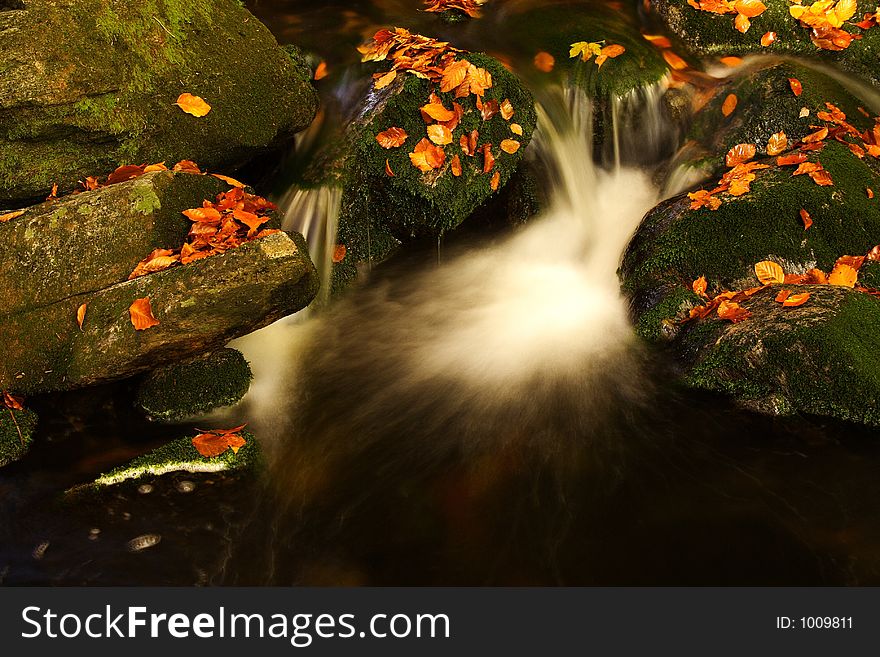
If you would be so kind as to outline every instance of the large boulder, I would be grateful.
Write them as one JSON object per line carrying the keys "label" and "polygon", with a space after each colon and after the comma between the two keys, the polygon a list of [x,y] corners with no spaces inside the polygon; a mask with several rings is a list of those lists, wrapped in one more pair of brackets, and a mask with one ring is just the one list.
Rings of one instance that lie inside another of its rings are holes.
{"label": "large boulder", "polygon": [[[218,349],[228,341],[306,307],[318,291],[318,278],[301,235],[275,232],[219,254],[127,281],[136,264],[156,247],[177,248],[192,224],[180,213],[187,208],[200,207],[203,199],[211,199],[220,182],[209,176],[183,173],[159,172],[34,207],[0,225],[0,279],[6,291],[0,311],[0,339],[5,347],[0,369],[0,388],[29,394],[75,388],[123,378]],[[137,332],[129,318],[129,308],[136,299],[148,297],[159,325]],[[77,311],[84,304],[86,311],[81,330],[77,325]]]}
{"label": "large boulder", "polygon": [[[836,65],[871,82],[880,87],[880,74],[876,65],[880,54],[880,28],[875,23],[870,29],[861,29],[855,25],[867,14],[877,12],[877,3],[873,0],[858,0],[856,12],[849,22],[843,23],[842,30],[861,37],[852,41],[848,47],[837,51],[820,48],[811,40],[811,30],[792,17],[789,10],[793,3],[788,0],[763,0],[767,11],[752,19],[749,29],[743,33],[734,28],[736,12],[723,14],[700,10],[690,5],[688,0],[652,0],[651,6],[661,18],[667,29],[677,36],[678,46],[697,56],[722,56],[756,54],[772,54],[814,59]],[[776,32],[777,38],[771,47],[761,46],[761,37],[768,32]],[[805,2],[804,7],[814,3]]]}
{"label": "large boulder", "polygon": [[[78,181],[124,164],[191,159],[208,168],[233,167],[311,123],[318,99],[308,80],[308,68],[279,47],[267,29],[235,0],[166,0],[133,4],[115,0],[31,0],[0,5],[0,202],[45,196],[55,182],[65,192]],[[199,119],[174,106],[179,95],[186,92],[203,97],[213,109]]]}
{"label": "large boulder", "polygon": [[[626,251],[620,273],[641,336],[668,345],[684,365],[683,380],[694,387],[730,393],[753,408],[779,412],[802,411],[879,424],[880,418],[873,410],[880,396],[880,375],[872,345],[876,345],[880,301],[867,293],[832,285],[804,285],[772,286],[738,301],[752,316],[734,324],[712,313],[703,318],[689,319],[691,309],[707,302],[693,291],[692,282],[705,276],[709,298],[726,291],[748,290],[760,286],[754,267],[760,261],[776,261],[788,275],[804,274],[815,267],[829,273],[842,255],[864,256],[880,241],[880,205],[872,192],[880,189],[880,159],[851,148],[862,138],[837,132],[826,101],[840,108],[856,108],[865,104],[828,80],[810,79],[809,84],[821,92],[769,110],[766,122],[755,118],[769,95],[783,98],[782,81],[791,68],[770,68],[752,73],[748,80],[730,83],[748,100],[730,117],[724,117],[715,101],[706,106],[694,123],[706,137],[705,148],[719,148],[707,169],[725,168],[723,150],[732,142],[757,143],[757,162],[769,168],[755,169],[748,192],[735,196],[724,190],[713,195],[720,203],[715,210],[687,194],[664,201],[647,214]],[[793,175],[797,165],[781,165],[766,153],[768,135],[785,128],[793,135],[785,155],[799,154],[826,171],[833,184],[818,184],[808,175]],[[803,150],[796,138],[823,126],[833,129],[817,150]],[[783,286],[794,293],[810,292],[810,299],[801,307],[784,307],[774,299]],[[876,286],[876,265],[865,264],[857,282],[868,289]],[[846,119],[859,126],[866,120],[857,109]],[[813,223],[806,229],[800,210],[808,212]],[[717,186],[714,177],[702,186],[707,192]],[[810,110],[809,116],[800,117],[802,106]],[[756,133],[749,116],[760,124]],[[772,122],[777,110],[787,112]]]}

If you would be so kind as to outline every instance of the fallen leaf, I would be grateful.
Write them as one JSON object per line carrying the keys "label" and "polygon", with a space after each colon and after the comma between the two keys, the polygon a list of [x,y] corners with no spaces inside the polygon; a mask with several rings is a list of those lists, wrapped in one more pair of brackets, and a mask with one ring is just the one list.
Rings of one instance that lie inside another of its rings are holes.
{"label": "fallen leaf", "polygon": [[730,149],[730,151],[726,154],[725,161],[727,166],[732,168],[740,164],[744,164],[756,156],[757,149],[754,144],[739,144]]}
{"label": "fallen leaf", "polygon": [[808,229],[812,226],[813,222],[809,213],[809,212],[804,209],[800,209],[800,216],[802,221],[804,225],[804,230]]}
{"label": "fallen leaf", "polygon": [[692,282],[692,289],[697,295],[702,296],[706,296],[707,285],[707,281],[705,276],[701,276]]}
{"label": "fallen leaf", "polygon": [[720,58],[719,62],[726,66],[730,68],[734,68],[742,64],[743,61],[741,57],[733,56],[727,56]]}
{"label": "fallen leaf", "polygon": [[87,308],[87,304],[83,302],[78,308],[76,314],[77,323],[81,331],[83,330],[83,326]]}
{"label": "fallen leaf", "polygon": [[396,79],[397,75],[397,70],[391,70],[375,79],[374,84],[374,88],[378,90],[382,89],[388,86]]}
{"label": "fallen leaf", "polygon": [[24,410],[23,402],[23,398],[12,394],[4,390],[3,393],[3,398],[4,404],[7,409],[14,410]]}
{"label": "fallen leaf", "polygon": [[27,211],[23,209],[22,210],[18,210],[10,212],[0,215],[0,223],[6,222],[21,216]]}
{"label": "fallen leaf", "polygon": [[837,263],[828,277],[828,284],[852,288],[855,284],[858,277],[858,271],[849,265],[842,263]]}
{"label": "fallen leaf", "polygon": [[494,165],[495,161],[494,156],[491,151],[491,144],[484,144],[483,148],[484,164],[483,169],[483,173],[487,173],[491,171]]}
{"label": "fallen leaf", "polygon": [[108,177],[105,184],[109,185],[124,182],[140,176],[144,174],[144,167],[136,165],[123,165],[114,170]]}
{"label": "fallen leaf", "polygon": [[785,275],[781,266],[775,262],[769,261],[762,261],[755,264],[754,269],[756,275],[761,284],[784,283]]}
{"label": "fallen leaf", "polygon": [[497,191],[499,187],[500,181],[500,171],[496,170],[492,177],[490,181],[490,186],[493,191]]}
{"label": "fallen leaf", "polygon": [[396,148],[404,144],[408,136],[405,130],[397,127],[391,127],[384,131],[383,131],[376,135],[376,139],[380,146],[386,149]]}
{"label": "fallen leaf", "polygon": [[783,303],[791,294],[791,290],[784,289],[779,292],[775,298],[776,303]]}
{"label": "fallen leaf", "polygon": [[[867,196],[869,199],[873,199],[875,196],[873,189],[869,187],[870,188],[866,188],[866,192]],[[2,221],[2,217],[0,217],[0,221]]]}
{"label": "fallen leaf", "polygon": [[414,166],[424,173],[440,168],[445,163],[445,153],[442,147],[433,145],[428,139],[424,138],[416,145],[414,152],[409,153],[409,158]]}
{"label": "fallen leaf", "polygon": [[510,131],[519,136],[523,136],[523,130],[521,125],[514,123],[515,124],[510,124]]}
{"label": "fallen leaf", "polygon": [[810,297],[810,293],[808,292],[797,294],[793,294],[787,297],[782,303],[784,307],[794,307],[803,306]]}
{"label": "fallen leaf", "polygon": [[322,60],[315,69],[313,77],[314,80],[317,81],[324,79],[329,73],[328,67],[325,61]]}
{"label": "fallen leaf", "polygon": [[788,140],[785,132],[779,132],[774,134],[768,139],[767,154],[771,156],[777,156],[786,150],[788,146]]}
{"label": "fallen leaf", "polygon": [[501,140],[500,147],[504,152],[510,154],[516,153],[520,146],[520,142],[510,139]]}
{"label": "fallen leaf", "polygon": [[179,172],[195,174],[203,174],[195,162],[188,160],[182,160],[175,164],[172,169],[175,172]]}
{"label": "fallen leaf", "polygon": [[144,173],[149,173],[161,171],[167,171],[168,169],[163,160],[163,162],[148,165],[143,169]]}
{"label": "fallen leaf", "polygon": [[210,175],[220,180],[225,182],[234,187],[243,188],[247,186],[245,184],[231,177],[215,173]]}
{"label": "fallen leaf", "polygon": [[439,146],[443,146],[452,142],[452,132],[445,126],[441,124],[434,124],[427,127],[427,133],[430,141]]}
{"label": "fallen leaf", "polygon": [[462,168],[459,155],[455,155],[450,162],[450,168],[454,176],[457,177],[461,176],[462,172]]}
{"label": "fallen leaf", "polygon": [[385,164],[385,171],[386,175],[390,177],[394,177],[395,175],[390,165],[389,159],[386,159]]}
{"label": "fallen leaf", "polygon": [[185,112],[196,117],[202,117],[208,114],[212,107],[200,97],[187,93],[182,93],[178,98],[175,104]]}
{"label": "fallen leaf", "polygon": [[514,115],[515,111],[509,99],[504,99],[500,105],[500,111],[502,118],[509,121],[512,117]]}
{"label": "fallen leaf", "polygon": [[734,23],[735,29],[744,34],[750,29],[751,23],[749,17],[742,13],[738,13]]}
{"label": "fallen leaf", "polygon": [[214,224],[219,223],[222,214],[216,209],[212,207],[202,207],[200,208],[194,208],[183,211],[182,214],[192,221],[197,223]]}
{"label": "fallen leaf", "polygon": [[719,305],[717,311],[719,318],[735,323],[741,322],[751,317],[751,312],[738,304],[740,303],[724,300]]}
{"label": "fallen leaf", "polygon": [[807,153],[795,153],[785,156],[779,156],[776,161],[777,166],[799,165],[807,161],[808,157]]}
{"label": "fallen leaf", "polygon": [[201,456],[208,458],[217,457],[232,448],[234,454],[247,442],[236,432],[206,432],[198,435],[192,439],[192,443]]}
{"label": "fallen leaf", "polygon": [[689,66],[685,60],[670,50],[663,50],[662,55],[667,64],[674,70],[680,71],[689,68]]}
{"label": "fallen leaf", "polygon": [[768,47],[775,43],[778,37],[777,33],[772,31],[767,31],[761,38],[760,44],[764,47]]}
{"label": "fallen leaf", "polygon": [[345,244],[337,244],[334,249],[332,257],[332,263],[340,263],[345,259],[347,251]]}
{"label": "fallen leaf", "polygon": [[419,108],[424,112],[432,119],[436,121],[449,121],[455,116],[454,112],[447,109],[440,103],[429,103]]}
{"label": "fallen leaf", "polygon": [[541,50],[535,56],[533,62],[534,67],[538,70],[545,73],[550,73],[553,69],[555,65],[555,58],[550,54]]}
{"label": "fallen leaf", "polygon": [[153,315],[149,296],[135,300],[131,305],[129,309],[131,323],[136,331],[145,330],[160,323]]}
{"label": "fallen leaf", "polygon": [[738,102],[738,97],[734,94],[729,94],[725,99],[722,105],[722,114],[726,117],[730,116],[735,110]]}
{"label": "fallen leaf", "polygon": [[829,131],[827,127],[824,127],[814,132],[809,134],[802,139],[802,142],[807,143],[814,143],[819,142],[827,138]]}
{"label": "fallen leaf", "polygon": [[789,78],[788,80],[791,90],[796,97],[800,97],[803,91],[801,82],[796,78]]}

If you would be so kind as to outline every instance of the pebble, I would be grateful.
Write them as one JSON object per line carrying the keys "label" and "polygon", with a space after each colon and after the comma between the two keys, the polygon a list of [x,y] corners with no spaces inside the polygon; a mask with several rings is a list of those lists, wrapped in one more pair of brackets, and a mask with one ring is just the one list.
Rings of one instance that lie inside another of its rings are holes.
{"label": "pebble", "polygon": [[157,534],[144,534],[128,541],[127,545],[127,549],[132,552],[139,552],[155,546],[161,541],[161,535]]}
{"label": "pebble", "polygon": [[182,493],[189,493],[195,490],[195,485],[192,481],[184,480],[177,483],[177,490]]}

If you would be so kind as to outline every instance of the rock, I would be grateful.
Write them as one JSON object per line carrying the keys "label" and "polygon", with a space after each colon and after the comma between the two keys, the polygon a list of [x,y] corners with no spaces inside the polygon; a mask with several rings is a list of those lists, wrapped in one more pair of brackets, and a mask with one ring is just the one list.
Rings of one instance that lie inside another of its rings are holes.
{"label": "rock", "polygon": [[[880,74],[876,65],[880,52],[880,30],[876,26],[864,31],[851,25],[845,26],[845,30],[862,36],[861,40],[855,40],[845,49],[837,52],[817,48],[810,39],[810,29],[803,26],[789,14],[790,1],[786,0],[764,0],[768,10],[751,20],[751,28],[744,34],[734,28],[735,13],[722,15],[695,9],[685,0],[654,0],[651,5],[670,32],[678,37],[678,46],[697,56],[723,56],[757,54],[767,54],[812,59],[838,66],[880,87]],[[853,22],[861,21],[865,13],[874,13],[877,7],[874,1],[860,0]],[[771,31],[777,33],[778,37],[771,47],[763,47],[760,43],[761,35]]]}
{"label": "rock", "polygon": [[773,300],[783,286],[774,285],[743,303],[754,315],[747,320],[736,324],[713,319],[684,332],[680,340],[680,352],[689,355],[689,368],[685,380],[690,386],[729,394],[754,410],[784,415],[794,411],[880,426],[880,355],[876,349],[880,339],[880,300],[842,286],[819,285],[799,286],[796,292],[809,292],[811,296],[806,305],[796,308],[785,308]]}
{"label": "rock", "polygon": [[165,422],[176,422],[203,414],[214,409],[232,405],[240,401],[247,392],[253,377],[250,367],[242,354],[234,349],[226,348],[193,360],[167,365],[151,372],[140,385],[137,397],[137,405],[151,420]]}
{"label": "rock", "polygon": [[[191,159],[208,168],[234,167],[309,124],[316,110],[316,95],[304,71],[277,44],[267,29],[236,0],[168,0],[160,4],[89,0],[29,0],[0,10],[0,203],[45,196],[54,182],[65,192],[87,176],[101,174],[123,164]],[[179,94],[186,92],[201,96],[212,106],[209,114],[197,119],[173,105]]]}
{"label": "rock", "polygon": [[[700,167],[709,175],[717,175],[724,170],[724,159],[716,155],[725,153],[734,146],[741,143],[755,144],[760,152],[765,152],[770,136],[782,130],[791,142],[799,140],[814,131],[813,126],[817,125],[817,112],[827,110],[825,102],[831,102],[845,112],[849,122],[861,131],[870,130],[875,123],[859,111],[860,107],[870,107],[865,101],[855,96],[834,79],[816,70],[794,62],[778,62],[745,67],[720,86],[714,96],[695,117],[687,135],[688,145],[676,158],[677,163],[690,167]],[[729,117],[724,117],[721,108],[724,101],[731,94],[737,95],[737,107]],[[801,96],[794,96],[789,81],[790,77],[800,81],[803,89]],[[809,114],[801,116],[802,108],[810,109]]]}
{"label": "rock", "polygon": [[100,476],[91,483],[71,489],[66,493],[75,495],[97,491],[105,487],[115,485],[125,481],[135,480],[148,476],[158,476],[175,472],[205,473],[228,472],[259,468],[262,463],[262,452],[256,436],[243,430],[240,434],[246,442],[236,453],[229,449],[215,457],[204,457],[194,448],[191,436],[181,437]]}
{"label": "rock", "polygon": [[38,418],[36,413],[28,409],[20,410],[15,410],[0,408],[0,468],[21,458],[28,450],[32,441],[33,433],[36,428]]}
{"label": "rock", "polygon": [[192,223],[180,213],[187,208],[201,207],[203,199],[212,199],[229,186],[212,176],[165,172],[157,172],[95,190],[65,197],[27,209],[24,215],[0,224],[0,281],[5,292],[0,299],[0,318],[28,309],[46,305],[81,294],[98,290],[126,280],[139,261],[156,248],[175,248],[183,243]]}
{"label": "rock", "polygon": [[[869,345],[876,343],[875,325],[880,302],[866,294],[831,286],[806,286],[792,291],[812,293],[806,306],[784,309],[774,301],[778,288],[763,291],[742,303],[753,316],[734,325],[714,317],[680,324],[692,307],[703,302],[690,288],[693,280],[705,275],[710,297],[725,290],[742,290],[760,285],[752,267],[761,260],[778,262],[788,274],[802,273],[816,266],[828,273],[841,255],[864,255],[880,241],[880,206],[865,190],[880,189],[880,161],[870,156],[859,158],[846,146],[829,138],[821,151],[809,152],[809,160],[822,164],[833,180],[833,186],[819,186],[806,175],[793,176],[795,166],[778,167],[773,157],[757,156],[771,168],[757,171],[749,192],[737,197],[724,193],[717,194],[723,202],[717,210],[693,209],[687,194],[664,201],[647,214],[626,251],[620,272],[624,289],[630,298],[638,332],[648,340],[667,343],[683,365],[683,380],[694,387],[727,392],[751,407],[776,413],[798,411],[878,424],[872,401],[880,390],[880,370]],[[789,115],[758,119],[757,114],[778,90],[784,75],[794,70],[788,65],[761,70],[743,90],[746,100],[727,121],[713,101],[695,121],[708,149],[718,148],[709,168],[717,168],[729,143],[757,141],[763,149],[768,135],[785,126],[795,135],[804,135],[803,127]],[[859,102],[828,81],[820,90],[818,77],[815,97],[802,96],[796,104],[782,102],[780,111],[797,114],[803,102],[811,108],[811,125],[817,125],[816,111],[829,99],[843,109]],[[860,277],[860,284],[872,285],[878,272],[870,263]],[[806,231],[799,210],[808,210],[814,224]],[[849,117],[856,126],[865,120],[857,111]],[[758,130],[751,127],[750,120],[761,121]],[[715,187],[714,177],[703,188]]]}
{"label": "rock", "polygon": [[[157,364],[174,362],[222,347],[229,340],[264,326],[306,306],[318,291],[318,278],[301,235],[277,233],[214,256],[3,317],[0,321],[0,340],[6,349],[0,368],[0,387],[28,393],[70,389],[129,377],[155,368]],[[137,332],[131,324],[128,308],[134,300],[148,296],[159,325]],[[88,304],[83,331],[77,330],[75,312],[82,302]]]}

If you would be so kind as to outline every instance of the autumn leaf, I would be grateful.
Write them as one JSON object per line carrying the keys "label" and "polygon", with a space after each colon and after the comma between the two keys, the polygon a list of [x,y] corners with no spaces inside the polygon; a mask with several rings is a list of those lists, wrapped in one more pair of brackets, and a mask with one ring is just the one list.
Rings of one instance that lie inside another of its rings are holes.
{"label": "autumn leaf", "polygon": [[690,209],[695,210],[706,207],[713,211],[718,209],[722,203],[721,199],[715,196],[707,190],[699,190],[695,192],[689,193],[688,196],[691,200]]}
{"label": "autumn leaf", "polygon": [[26,210],[22,209],[23,210],[18,210],[10,212],[0,215],[0,223],[6,222],[21,216],[25,214]]}
{"label": "autumn leaf", "polygon": [[235,453],[246,444],[245,439],[239,435],[239,431],[244,428],[244,425],[233,430],[219,431],[211,431],[199,434],[192,439],[192,443],[201,456],[206,458],[210,458],[218,456],[230,449]]}
{"label": "autumn leaf", "polygon": [[447,109],[440,103],[429,103],[419,108],[432,119],[436,121],[448,121],[455,117],[455,113]]}
{"label": "autumn leaf", "polygon": [[442,147],[433,145],[428,139],[424,138],[416,145],[414,152],[409,153],[409,158],[414,166],[424,173],[440,168],[445,163],[445,153]]}
{"label": "autumn leaf", "polygon": [[838,262],[833,269],[828,277],[828,284],[832,285],[841,286],[852,288],[855,284],[858,277],[858,271],[848,264]]}
{"label": "autumn leaf", "polygon": [[809,134],[801,140],[805,143],[813,143],[821,141],[827,138],[829,131],[827,127],[824,127],[814,132]]}
{"label": "autumn leaf", "polygon": [[755,264],[754,269],[756,275],[761,284],[784,283],[785,275],[781,266],[775,262],[769,261],[762,261]]}
{"label": "autumn leaf", "polygon": [[404,144],[408,136],[405,130],[397,127],[391,127],[384,131],[383,131],[376,135],[376,139],[380,146],[386,149],[396,148]]}
{"label": "autumn leaf", "polygon": [[337,244],[334,249],[332,257],[332,263],[340,263],[345,259],[347,251],[345,244]]}
{"label": "autumn leaf", "polygon": [[466,79],[469,66],[468,60],[457,60],[446,66],[442,73],[440,90],[445,93],[453,90],[460,86]]}
{"label": "autumn leaf", "polygon": [[810,292],[806,292],[798,294],[793,294],[785,298],[782,303],[784,307],[797,307],[801,306],[806,303],[810,296]]}
{"label": "autumn leaf", "polygon": [[597,67],[601,68],[601,67],[607,59],[618,57],[625,52],[624,46],[617,44],[612,44],[602,48],[595,61]]}
{"label": "autumn leaf", "polygon": [[726,155],[725,161],[727,166],[732,168],[740,164],[743,164],[755,157],[757,150],[755,144],[739,144],[730,149],[730,150]]}
{"label": "autumn leaf", "polygon": [[182,93],[178,98],[175,104],[185,112],[196,117],[202,117],[208,114],[212,107],[200,97],[187,93]]}
{"label": "autumn leaf", "polygon": [[450,162],[450,168],[454,176],[457,177],[461,176],[462,172],[462,168],[459,155],[455,155]]}
{"label": "autumn leaf", "polygon": [[496,170],[492,177],[490,181],[490,186],[493,191],[497,191],[499,187],[500,181],[500,171]]}
{"label": "autumn leaf", "polygon": [[504,99],[500,105],[500,111],[502,118],[509,121],[514,115],[515,111],[509,99]]}
{"label": "autumn leaf", "polygon": [[520,142],[510,139],[501,140],[500,147],[504,152],[510,154],[516,153],[520,146]]}
{"label": "autumn leaf", "polygon": [[722,105],[722,113],[725,117],[729,117],[735,110],[738,102],[738,97],[734,94],[729,94],[725,99]]}
{"label": "autumn leaf", "polygon": [[248,227],[248,237],[255,235],[261,225],[269,221],[271,217],[265,216],[258,216],[257,214],[243,210],[236,207],[233,211],[233,217],[238,221]]}
{"label": "autumn leaf", "polygon": [[776,161],[777,166],[799,165],[803,163],[808,159],[808,155],[805,153],[793,153],[793,154],[778,157]]}
{"label": "autumn leaf", "polygon": [[801,96],[803,91],[801,82],[796,78],[789,78],[788,81],[793,94],[797,97]]}
{"label": "autumn leaf", "polygon": [[385,172],[388,177],[394,177],[395,175],[391,167],[389,159],[386,158],[385,165]]}
{"label": "autumn leaf", "polygon": [[499,112],[500,108],[498,101],[492,100],[486,101],[484,104],[478,96],[476,103],[477,109],[480,111],[482,120],[487,121],[494,117]]}
{"label": "autumn leaf", "polygon": [[388,86],[396,79],[397,75],[397,70],[392,70],[384,74],[379,75],[374,82],[374,88],[378,90],[382,89]]}
{"label": "autumn leaf", "polygon": [[[872,188],[868,187],[866,190],[867,197],[868,199],[872,199],[876,196]],[[2,221],[2,217],[0,217],[0,221]]]}
{"label": "autumn leaf", "polygon": [[316,81],[326,78],[329,73],[328,67],[325,61],[322,60],[318,65],[315,70],[312,78]]}
{"label": "autumn leaf", "polygon": [[720,57],[719,62],[726,66],[730,68],[734,68],[740,66],[743,61],[741,57],[733,56]]}
{"label": "autumn leaf", "polygon": [[447,127],[441,124],[434,124],[427,127],[427,133],[430,141],[439,146],[443,146],[452,142],[452,133]]}
{"label": "autumn leaf", "polygon": [[738,304],[740,303],[724,300],[719,305],[717,311],[719,318],[735,323],[743,321],[751,316],[751,312]]}
{"label": "autumn leaf", "polygon": [[777,156],[786,150],[788,146],[788,140],[785,132],[779,132],[774,134],[768,139],[767,154],[771,156]]}
{"label": "autumn leaf", "polygon": [[510,124],[510,131],[519,136],[523,136],[523,130],[521,125],[514,123],[515,124]]}
{"label": "autumn leaf", "polygon": [[810,215],[808,211],[804,209],[800,209],[799,213],[802,221],[804,225],[804,230],[808,229],[812,226],[813,222]]}
{"label": "autumn leaf", "polygon": [[79,329],[82,331],[87,308],[87,304],[83,302],[77,309],[76,314],[76,318]]}
{"label": "autumn leaf", "polygon": [[580,57],[582,61],[586,62],[595,55],[601,54],[601,44],[594,42],[581,42],[572,43],[570,47],[569,57],[572,58]]}
{"label": "autumn leaf", "polygon": [[734,5],[735,10],[741,15],[751,18],[759,16],[766,11],[767,7],[761,0],[737,0]]}
{"label": "autumn leaf", "polygon": [[247,186],[245,184],[231,177],[219,174],[213,173],[210,175],[234,187],[243,188]]}
{"label": "autumn leaf", "polygon": [[779,292],[775,298],[776,303],[782,303],[792,294],[791,290],[784,289]]}
{"label": "autumn leaf", "polygon": [[3,399],[4,405],[7,409],[14,410],[24,410],[23,402],[24,402],[23,398],[14,395],[4,390],[3,393]]}
{"label": "autumn leaf", "polygon": [[160,323],[153,315],[149,296],[135,300],[131,305],[129,309],[131,323],[136,330],[141,331],[157,325]]}
{"label": "autumn leaf", "polygon": [[671,48],[672,44],[668,37],[662,35],[646,34],[642,34],[643,38],[648,41],[653,45],[658,48],[662,49]]}
{"label": "autumn leaf", "polygon": [[203,174],[195,162],[188,160],[182,160],[175,164],[172,169],[175,172],[179,172],[195,174]]}
{"label": "autumn leaf", "polygon": [[154,249],[147,257],[142,260],[138,264],[128,277],[129,280],[148,274],[164,270],[176,263],[179,259],[179,255],[175,255],[173,250],[167,249]]}
{"label": "autumn leaf", "polygon": [[194,222],[199,223],[214,224],[219,222],[221,218],[221,213],[216,209],[212,207],[204,207],[200,208],[194,208],[183,211],[182,214]]}
{"label": "autumn leaf", "polygon": [[540,51],[535,56],[533,62],[534,67],[538,70],[545,73],[549,73],[554,69],[555,63],[555,59],[551,54],[544,51]]}
{"label": "autumn leaf", "polygon": [[734,25],[737,30],[743,34],[747,32],[751,26],[751,22],[748,16],[742,13],[738,13],[735,19]]}
{"label": "autumn leaf", "polygon": [[702,297],[706,296],[707,285],[707,281],[705,276],[701,276],[692,282],[692,289],[694,293]]}
{"label": "autumn leaf", "polygon": [[147,165],[143,170],[144,173],[151,173],[161,171],[167,171],[168,169],[163,160],[163,162]]}
{"label": "autumn leaf", "polygon": [[140,176],[144,174],[144,167],[135,165],[123,165],[114,170],[108,177],[105,184],[109,185],[127,181]]}
{"label": "autumn leaf", "polygon": [[491,144],[484,144],[483,148],[484,164],[483,169],[483,173],[487,173],[491,171],[494,165],[495,161],[494,156],[491,151]]}
{"label": "autumn leaf", "polygon": [[689,68],[689,66],[685,60],[670,50],[663,50],[662,55],[667,64],[674,70],[679,71]]}
{"label": "autumn leaf", "polygon": [[772,31],[767,31],[761,38],[760,42],[763,47],[768,47],[775,43],[778,37],[777,33]]}

